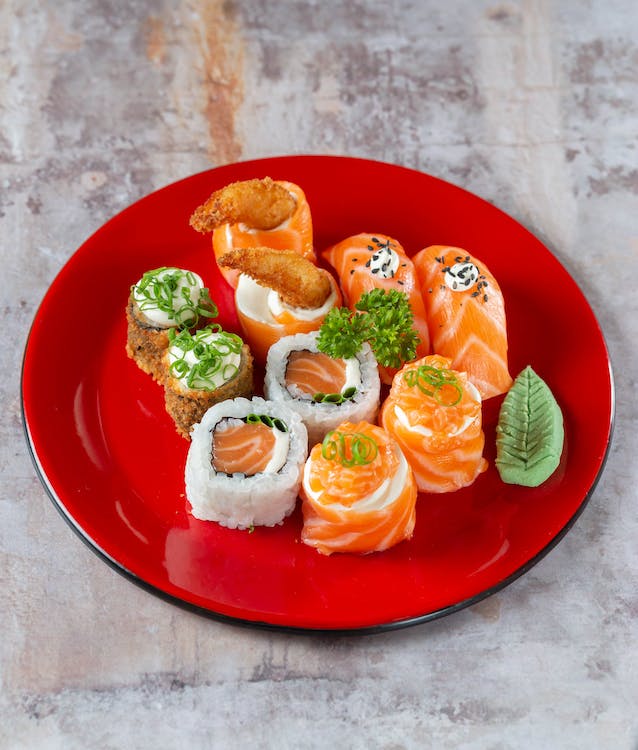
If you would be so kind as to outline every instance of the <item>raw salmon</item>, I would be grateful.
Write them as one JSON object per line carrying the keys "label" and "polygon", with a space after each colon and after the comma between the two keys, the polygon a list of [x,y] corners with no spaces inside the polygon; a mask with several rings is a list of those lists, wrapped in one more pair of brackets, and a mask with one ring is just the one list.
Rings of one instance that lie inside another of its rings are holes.
{"label": "raw salmon", "polygon": [[414,472],[419,490],[434,493],[449,492],[471,484],[487,467],[487,461],[482,457],[485,439],[482,427],[481,398],[477,390],[464,373],[451,370],[451,360],[437,355],[431,355],[420,360],[407,364],[396,374],[388,397],[383,405],[380,418],[381,424],[398,442]]}
{"label": "raw salmon", "polygon": [[503,297],[497,281],[483,263],[460,248],[437,245],[422,249],[413,259],[421,286],[430,333],[432,352],[451,359],[453,369],[465,371],[484,399],[502,394],[510,388],[512,380],[508,370],[506,321]]}
{"label": "raw salmon", "polygon": [[213,467],[216,471],[231,474],[239,472],[249,476],[265,471],[271,459],[276,440],[273,429],[262,423],[239,422],[215,430],[213,439],[212,458]]}
{"label": "raw salmon", "polygon": [[[292,215],[279,226],[269,230],[255,229],[242,224],[224,224],[214,229],[212,242],[216,260],[236,248],[258,247],[262,246],[280,250],[293,250],[314,263],[316,259],[313,243],[313,233],[311,211],[303,190],[296,184],[286,181],[275,181],[290,192],[296,200],[296,207]],[[236,270],[219,266],[224,277],[233,288],[237,287],[238,274]]]}
{"label": "raw salmon", "polygon": [[[362,294],[376,288],[388,290],[394,289],[407,294],[414,316],[414,327],[418,332],[420,340],[416,356],[421,358],[430,352],[430,336],[420,286],[412,260],[406,254],[404,249],[398,241],[385,235],[361,233],[347,238],[328,248],[322,256],[334,267],[338,275],[346,304],[352,309]],[[389,384],[396,370],[380,368],[382,380]]]}
{"label": "raw salmon", "polygon": [[318,393],[329,394],[340,394],[346,382],[346,364],[344,360],[332,358],[321,352],[313,352],[308,350],[292,351],[289,356],[285,376],[285,381],[287,386],[293,385],[303,393],[313,396]]}
{"label": "raw salmon", "polygon": [[344,422],[335,430],[328,433],[323,443],[314,446],[306,463],[301,491],[303,517],[302,542],[327,555],[337,552],[367,553],[384,550],[412,536],[415,522],[416,485],[413,474],[398,445],[384,429],[366,422],[352,423]]}

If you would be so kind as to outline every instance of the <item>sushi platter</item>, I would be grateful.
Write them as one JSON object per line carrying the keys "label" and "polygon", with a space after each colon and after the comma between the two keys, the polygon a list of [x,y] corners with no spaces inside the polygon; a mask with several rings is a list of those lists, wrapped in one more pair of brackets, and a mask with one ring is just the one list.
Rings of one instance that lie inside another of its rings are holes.
{"label": "sushi platter", "polygon": [[[106,223],[74,253],[55,279],[37,311],[25,349],[22,380],[23,426],[36,471],[59,513],[94,552],[132,582],[173,603],[218,620],[273,629],[369,633],[428,622],[480,601],[523,575],[564,537],[586,506],[604,466],[611,439],[614,409],[613,378],[605,341],[590,305],[560,260],[522,225],[489,203],[457,186],[411,169],[375,161],[333,156],[286,156],[227,165],[183,179],[141,199]],[[412,263],[422,284],[414,308],[416,330],[411,358],[381,360],[373,328],[379,298],[342,308],[361,274],[384,279],[408,299]],[[450,299],[473,322],[487,311],[508,336],[483,374],[453,371],[443,322],[431,323],[442,304],[420,295]],[[454,412],[458,434],[472,425],[471,466],[456,483],[437,475],[423,449],[423,435],[432,436],[432,418],[420,419],[418,446],[405,433],[405,412],[415,393],[437,409],[436,424]],[[392,531],[364,532],[351,543],[362,514],[347,529],[340,521],[354,485],[378,482],[374,461],[401,475],[401,523]],[[554,441],[537,462],[534,482],[506,462],[507,436],[522,390],[528,398],[531,388],[546,411],[545,430],[554,429]],[[366,329],[365,355],[329,353],[351,364],[341,392],[330,394],[328,349],[318,324],[310,326],[305,299],[323,284],[326,290],[314,304],[335,331]],[[274,230],[249,231],[250,207],[236,209],[235,224],[212,223],[219,206],[213,199],[228,185],[255,183],[263,199],[292,219],[273,218]],[[303,310],[289,332],[271,338],[256,314],[271,298],[247,276],[259,265],[277,282],[288,273],[291,300],[278,301],[278,310]],[[190,316],[179,334],[154,327],[144,313],[144,288],[166,288],[169,270],[181,269],[174,284]],[[212,346],[229,353],[218,376],[190,397],[182,376],[197,369],[189,352]],[[246,472],[244,456],[233,457],[233,431],[270,441],[280,455]],[[290,396],[281,362],[315,370],[318,394]],[[75,345],[60,358],[59,331],[72,331]],[[91,314],[81,315],[77,303],[91,289]],[[274,184],[286,185],[293,207],[286,208],[287,195],[272,197]],[[369,372],[361,396],[357,393],[359,369]],[[344,409],[359,425],[329,417]],[[255,492],[268,499],[269,508],[253,507]],[[294,220],[301,229],[297,248],[289,232]],[[282,483],[276,472],[294,474],[293,483]],[[330,491],[339,509],[324,507]],[[299,467],[290,469],[289,449]],[[268,398],[282,399],[279,411]],[[262,247],[273,236],[273,251]]]}

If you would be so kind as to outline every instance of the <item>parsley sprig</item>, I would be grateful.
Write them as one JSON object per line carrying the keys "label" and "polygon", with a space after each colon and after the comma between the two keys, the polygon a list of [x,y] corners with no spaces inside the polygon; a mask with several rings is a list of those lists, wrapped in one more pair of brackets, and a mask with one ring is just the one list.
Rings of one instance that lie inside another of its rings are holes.
{"label": "parsley sprig", "polygon": [[365,341],[369,343],[379,364],[385,367],[400,368],[404,362],[414,359],[420,339],[413,325],[414,317],[407,295],[396,290],[374,289],[361,295],[353,311],[345,307],[335,308],[327,315],[320,329],[317,342],[319,350],[334,358],[347,358],[355,356]]}

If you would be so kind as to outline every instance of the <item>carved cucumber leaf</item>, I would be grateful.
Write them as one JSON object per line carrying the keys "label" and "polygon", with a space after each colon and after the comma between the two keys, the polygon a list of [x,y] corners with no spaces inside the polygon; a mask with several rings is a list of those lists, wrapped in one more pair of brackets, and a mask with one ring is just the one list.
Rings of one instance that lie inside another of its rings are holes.
{"label": "carved cucumber leaf", "polygon": [[547,384],[528,366],[519,374],[506,396],[501,407],[496,432],[497,457],[495,462],[502,480],[507,483],[535,487],[550,477],[559,465],[564,439],[564,430],[561,410]]}

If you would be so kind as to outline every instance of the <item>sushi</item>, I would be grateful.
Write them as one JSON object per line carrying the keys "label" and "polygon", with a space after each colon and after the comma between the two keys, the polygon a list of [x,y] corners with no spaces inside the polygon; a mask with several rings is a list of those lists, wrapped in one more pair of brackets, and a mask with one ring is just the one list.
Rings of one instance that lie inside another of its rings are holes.
{"label": "sushi", "polygon": [[269,349],[267,359],[264,386],[265,396],[274,401],[285,403],[300,415],[307,429],[310,446],[322,441],[327,432],[335,428],[343,421],[374,421],[379,407],[380,384],[376,360],[369,346],[366,342],[354,356],[346,358],[333,358],[320,351],[317,345],[318,332],[283,337]]}
{"label": "sushi", "polygon": [[341,295],[335,280],[330,273],[317,267],[291,250],[274,250],[267,248],[244,248],[225,255],[218,260],[221,266],[234,268],[241,272],[235,292],[236,311],[245,337],[257,362],[265,363],[269,348],[282,337],[317,330],[330,310],[341,303]]}
{"label": "sushi", "polygon": [[437,355],[431,355],[420,360],[407,364],[395,376],[389,394],[382,407],[380,418],[382,426],[397,440],[413,470],[420,491],[434,493],[452,492],[473,483],[479,474],[487,470],[487,462],[483,457],[485,438],[482,428],[481,397],[477,389],[464,373],[451,370],[451,360]]}
{"label": "sushi", "polygon": [[449,358],[453,368],[464,371],[478,389],[484,400],[505,393],[511,386],[513,381],[509,373],[507,355],[508,348],[505,311],[503,295],[495,278],[481,261],[459,248],[439,245],[435,245],[422,250],[413,258],[421,286],[430,333],[433,353]]}
{"label": "sushi", "polygon": [[326,556],[336,552],[367,553],[385,550],[412,536],[416,518],[415,510],[417,490],[412,471],[397,442],[382,428],[366,422],[354,423],[345,422],[326,435],[322,443],[312,448],[304,469],[301,490],[303,520],[302,541]]}
{"label": "sushi", "polygon": [[307,453],[307,432],[299,416],[284,404],[276,404],[258,397],[250,399],[238,398],[221,402],[210,408],[194,428],[186,462],[185,475],[186,496],[195,517],[202,520],[215,521],[224,527],[246,529],[255,526],[273,526],[282,522],[295,508]]}
{"label": "sushi", "polygon": [[[414,317],[414,326],[419,336],[420,342],[417,348],[416,357],[423,357],[430,351],[428,326],[419,282],[412,262],[399,242],[387,235],[361,233],[347,238],[330,247],[323,253],[323,257],[333,266],[337,273],[346,304],[353,309],[363,293],[373,289],[394,290],[404,293],[408,298]],[[389,384],[396,369],[390,368],[381,368],[382,381]]]}
{"label": "sushi", "polygon": [[[265,246],[277,250],[289,249],[314,263],[316,259],[313,244],[313,234],[311,212],[303,190],[296,184],[286,181],[275,181],[267,177],[233,183],[213,193],[203,205],[197,208],[191,217],[191,226],[202,233],[212,233],[212,243],[216,260],[235,249]],[[221,273],[234,289],[237,285],[239,274],[235,269],[220,266]]]}
{"label": "sushi", "polygon": [[220,401],[241,396],[251,396],[253,391],[253,362],[249,347],[235,334],[224,331],[217,326],[210,326],[191,333],[187,330],[169,335],[170,344],[164,356],[164,365],[166,376],[164,382],[166,410],[174,421],[179,434],[188,439],[192,427],[212,405]]}
{"label": "sushi", "polygon": [[168,332],[172,329],[193,328],[206,324],[208,320],[217,316],[218,312],[200,276],[188,270],[172,267],[161,267],[145,273],[131,288],[126,310],[127,326],[126,352],[142,370],[161,383],[165,377],[163,358],[169,344]]}

